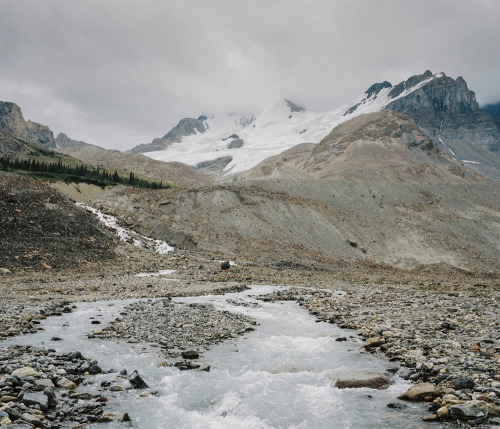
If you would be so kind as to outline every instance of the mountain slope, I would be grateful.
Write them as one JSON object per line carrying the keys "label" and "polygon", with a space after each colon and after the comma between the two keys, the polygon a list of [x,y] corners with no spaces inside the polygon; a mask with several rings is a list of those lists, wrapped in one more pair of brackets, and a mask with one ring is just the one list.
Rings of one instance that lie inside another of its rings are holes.
{"label": "mountain slope", "polygon": [[[319,180],[290,180],[248,181],[196,190],[184,190],[172,196],[172,190],[137,192],[131,189],[116,188],[101,196],[94,204],[136,225],[141,234],[168,241],[172,246],[201,250],[218,259],[227,258],[270,264],[283,261],[329,267],[380,263],[402,268],[430,265],[433,270],[443,270],[450,266],[477,272],[500,271],[500,195],[497,184],[492,182],[428,183],[354,182]],[[161,204],[167,198],[170,204]]]}
{"label": "mountain slope", "polygon": [[189,188],[209,185],[213,182],[209,177],[185,164],[174,162],[167,163],[154,160],[143,155],[109,150],[90,145],[59,148],[58,151],[69,155],[84,162],[108,169],[113,170],[119,170],[132,171],[136,174],[172,183]]}
{"label": "mountain slope", "polygon": [[317,145],[300,145],[264,161],[247,172],[240,175],[249,178],[295,178],[299,177],[308,178],[356,181],[368,181],[381,180],[395,182],[453,182],[481,180],[481,176],[454,160],[445,156],[419,128],[414,120],[405,115],[389,110],[382,111],[359,116],[339,125]]}
{"label": "mountain slope", "polygon": [[[266,159],[302,143],[318,143],[337,125],[360,115],[390,109],[404,113],[413,118],[421,129],[450,157],[462,162],[469,162],[470,166],[494,178],[498,176],[495,169],[499,162],[500,135],[492,118],[479,109],[473,92],[468,89],[464,80],[460,77],[455,80],[442,73],[434,75],[428,70],[425,74],[413,76],[395,86],[386,81],[372,85],[361,97],[350,104],[328,112],[318,113],[297,106],[288,100],[283,100],[259,115],[233,116],[219,118],[203,116],[196,119],[184,119],[168,135],[175,135],[162,150],[157,150],[159,146],[154,144],[143,145],[134,149],[142,151],[151,150],[146,156],[163,161],[179,161],[205,169],[211,169],[222,174],[238,173],[249,169]],[[179,132],[184,122],[193,124],[192,120],[198,125],[189,127],[184,134]]]}
{"label": "mountain slope", "polygon": [[115,258],[115,238],[88,212],[78,207],[64,195],[41,182],[17,175],[0,171],[0,234],[2,241],[0,252],[0,266],[15,271],[19,269],[38,270],[85,267],[88,262],[101,262]]}

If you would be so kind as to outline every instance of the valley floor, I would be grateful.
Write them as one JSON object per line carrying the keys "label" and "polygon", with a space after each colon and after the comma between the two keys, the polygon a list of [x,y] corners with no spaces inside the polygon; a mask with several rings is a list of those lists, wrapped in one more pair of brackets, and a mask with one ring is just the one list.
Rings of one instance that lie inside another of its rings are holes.
{"label": "valley floor", "polygon": [[[24,273],[0,276],[1,313],[0,318],[0,338],[5,339],[19,334],[38,331],[41,318],[70,311],[74,302],[102,300],[217,294],[241,290],[252,284],[306,286],[306,289],[292,289],[281,295],[269,296],[270,300],[294,300],[305,306],[320,322],[334,323],[353,330],[348,340],[362,352],[384,355],[398,367],[405,367],[399,374],[415,382],[430,382],[438,384],[442,394],[434,402],[434,412],[443,405],[450,407],[454,404],[477,399],[491,406],[490,417],[500,411],[500,371],[499,316],[497,304],[500,298],[500,279],[496,273],[479,277],[461,272],[370,270],[365,267],[336,267],[329,270],[283,264],[260,265],[239,261],[228,270],[221,270],[221,261],[199,254],[179,250],[162,256],[127,245],[119,245],[117,260],[88,265],[83,269]],[[13,368],[35,364],[39,350],[16,350],[2,348],[0,367],[5,378]],[[20,388],[11,389],[0,382],[2,402],[14,401],[24,390]],[[68,411],[66,417],[76,422],[99,417],[103,413],[95,411],[73,415]],[[196,324],[179,320],[188,327],[182,333],[198,330]],[[346,291],[343,297],[334,296],[333,291]],[[155,276],[136,276],[141,273],[159,274]],[[228,320],[228,326],[241,322]],[[214,334],[214,343],[221,339]],[[53,417],[57,422],[63,417]]]}

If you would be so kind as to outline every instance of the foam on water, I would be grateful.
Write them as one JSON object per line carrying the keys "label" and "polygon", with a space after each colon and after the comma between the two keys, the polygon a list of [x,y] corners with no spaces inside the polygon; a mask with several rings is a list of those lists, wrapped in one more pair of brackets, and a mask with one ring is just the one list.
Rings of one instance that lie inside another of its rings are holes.
{"label": "foam on water", "polygon": [[[360,342],[336,342],[334,338],[356,334],[325,323],[319,323],[302,308],[292,302],[266,303],[255,301],[252,295],[276,291],[275,287],[258,286],[245,293],[176,299],[187,304],[195,302],[211,303],[220,309],[249,315],[257,319],[260,324],[255,331],[225,342],[204,353],[200,360],[211,364],[211,371],[181,371],[172,367],[157,367],[163,359],[160,348],[147,344],[129,344],[122,340],[87,339],[87,334],[97,327],[91,324],[92,318],[102,321],[99,330],[119,315],[124,306],[133,301],[83,303],[72,313],[44,320],[45,331],[13,339],[8,343],[39,345],[55,348],[58,352],[81,350],[85,356],[96,359],[104,370],[138,370],[150,387],[148,392],[156,392],[159,396],[139,397],[140,391],[131,389],[124,392],[103,392],[110,399],[106,409],[110,411],[128,412],[133,419],[133,427],[142,429],[167,428],[261,429],[266,428],[428,428],[418,417],[426,412],[421,405],[410,404],[406,410],[389,410],[386,405],[408,389],[409,384],[396,377],[389,389],[381,391],[369,389],[337,389],[332,386],[332,372],[361,369],[382,372],[392,364],[359,352]],[[91,385],[78,388],[84,391],[97,391],[102,380],[116,380],[116,373],[95,375]],[[242,300],[260,302],[260,307],[234,306],[226,300]],[[95,427],[120,428],[120,422]],[[52,336],[59,336],[63,341],[50,342]]]}

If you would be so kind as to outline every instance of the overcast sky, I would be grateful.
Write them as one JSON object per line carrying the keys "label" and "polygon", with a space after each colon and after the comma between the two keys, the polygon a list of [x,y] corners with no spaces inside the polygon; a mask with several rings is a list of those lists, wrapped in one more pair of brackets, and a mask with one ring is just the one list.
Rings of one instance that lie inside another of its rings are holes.
{"label": "overcast sky", "polygon": [[443,71],[451,77],[463,76],[481,104],[500,101],[500,1],[496,0],[103,0],[0,0],[0,100],[18,103],[26,118],[50,126],[55,133],[66,132],[70,137],[109,148],[126,149],[164,135],[183,117],[234,112],[259,112],[283,96],[316,111],[332,110],[349,102],[364,92],[372,83],[388,80],[393,84],[429,69],[435,73]]}

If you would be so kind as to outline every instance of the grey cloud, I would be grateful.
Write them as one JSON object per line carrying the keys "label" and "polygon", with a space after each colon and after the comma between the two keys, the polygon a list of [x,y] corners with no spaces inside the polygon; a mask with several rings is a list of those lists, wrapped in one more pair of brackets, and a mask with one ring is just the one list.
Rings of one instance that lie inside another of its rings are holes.
{"label": "grey cloud", "polygon": [[26,116],[76,138],[109,147],[125,149],[164,134],[183,116],[234,111],[258,111],[281,96],[316,110],[332,109],[349,102],[376,81],[389,80],[394,83],[429,69],[456,77],[462,75],[483,103],[500,100],[500,87],[498,83],[500,29],[496,22],[500,12],[500,3],[492,0],[410,0],[406,1],[320,0],[258,0],[248,1],[212,0],[159,1],[105,0],[69,2],[65,0],[3,0],[0,9],[0,99],[18,102]]}

